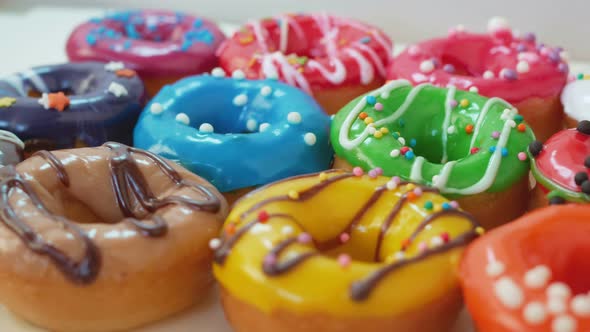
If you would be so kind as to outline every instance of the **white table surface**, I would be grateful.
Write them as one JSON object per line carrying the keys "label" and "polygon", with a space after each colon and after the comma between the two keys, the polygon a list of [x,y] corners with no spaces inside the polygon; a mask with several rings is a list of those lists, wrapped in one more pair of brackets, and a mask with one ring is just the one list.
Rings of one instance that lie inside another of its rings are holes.
{"label": "white table surface", "polygon": [[[3,7],[0,2],[0,42],[2,53],[0,60],[0,76],[23,70],[32,66],[65,62],[66,58],[64,48],[66,40],[73,26],[90,18],[104,14],[104,9],[44,7],[36,7],[21,11]],[[185,312],[150,326],[136,330],[136,332],[232,332],[225,319],[215,289],[197,306]],[[40,332],[44,331],[18,319],[0,306],[0,332]],[[468,316],[464,314],[457,327],[456,332],[465,332],[471,330]],[[572,62],[571,66],[574,73],[583,72],[590,73],[590,65]],[[222,29],[228,33],[236,27],[222,23]]]}

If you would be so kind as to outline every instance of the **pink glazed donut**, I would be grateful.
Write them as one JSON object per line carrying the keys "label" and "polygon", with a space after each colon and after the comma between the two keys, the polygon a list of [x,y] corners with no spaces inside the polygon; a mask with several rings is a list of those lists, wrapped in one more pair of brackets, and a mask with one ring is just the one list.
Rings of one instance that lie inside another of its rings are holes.
{"label": "pink glazed donut", "polygon": [[415,84],[428,83],[444,87],[452,85],[460,89],[477,92],[486,97],[498,97],[505,100],[515,106],[533,130],[537,138],[543,141],[561,129],[563,112],[559,97],[561,92],[567,81],[568,67],[565,54],[561,48],[548,46],[538,42],[534,34],[527,33],[520,36],[513,32],[505,19],[495,17],[488,22],[488,33],[473,33],[465,31],[462,26],[450,30],[447,37],[428,40],[411,46],[394,59],[388,73],[388,79],[406,79]]}
{"label": "pink glazed donut", "polygon": [[126,11],[111,13],[102,18],[95,18],[76,27],[69,37],[66,47],[67,55],[71,61],[86,61],[90,60],[108,62],[135,70],[144,81],[148,94],[153,95],[164,85],[186,76],[208,72],[217,66],[218,62],[215,52],[225,38],[221,30],[212,22],[203,18],[170,11],[154,10],[142,10],[140,11]]}

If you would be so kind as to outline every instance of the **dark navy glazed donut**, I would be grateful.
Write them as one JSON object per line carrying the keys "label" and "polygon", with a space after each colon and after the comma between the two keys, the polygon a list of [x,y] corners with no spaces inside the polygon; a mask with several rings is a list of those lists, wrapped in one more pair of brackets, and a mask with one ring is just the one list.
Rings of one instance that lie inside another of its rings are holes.
{"label": "dark navy glazed donut", "polygon": [[11,131],[21,138],[25,143],[27,150],[68,148],[82,145],[97,146],[107,141],[115,141],[131,145],[133,127],[142,108],[142,100],[144,91],[143,84],[133,70],[125,69],[121,63],[110,63],[86,62],[80,63],[37,67],[23,72],[0,78],[0,129]]}

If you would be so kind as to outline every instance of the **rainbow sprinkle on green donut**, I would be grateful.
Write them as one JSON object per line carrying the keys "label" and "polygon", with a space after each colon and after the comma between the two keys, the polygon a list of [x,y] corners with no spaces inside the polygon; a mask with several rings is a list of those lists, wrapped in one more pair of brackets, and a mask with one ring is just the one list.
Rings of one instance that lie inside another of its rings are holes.
{"label": "rainbow sprinkle on green donut", "polygon": [[527,175],[529,163],[526,151],[528,145],[534,140],[534,135],[513,106],[498,98],[487,98],[474,93],[458,90],[454,87],[438,88],[426,83],[413,87],[407,80],[396,80],[354,100],[337,113],[332,122],[331,140],[337,155],[352,165],[367,170],[381,168],[384,175],[396,176],[440,189],[441,193],[459,195],[471,195],[486,192],[500,192],[510,187]]}

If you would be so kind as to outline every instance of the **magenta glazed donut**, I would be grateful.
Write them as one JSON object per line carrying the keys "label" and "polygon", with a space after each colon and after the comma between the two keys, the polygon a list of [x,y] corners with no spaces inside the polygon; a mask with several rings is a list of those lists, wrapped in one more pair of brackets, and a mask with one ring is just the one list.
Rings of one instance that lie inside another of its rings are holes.
{"label": "magenta glazed donut", "polygon": [[139,11],[126,11],[111,13],[102,18],[94,18],[76,27],[69,37],[66,47],[67,55],[71,61],[86,61],[90,60],[107,62],[119,61],[137,72],[144,81],[149,95],[153,95],[164,85],[186,76],[208,72],[217,66],[218,60],[215,52],[225,38],[221,30],[212,22],[204,18],[171,11],[155,10],[143,10]]}

